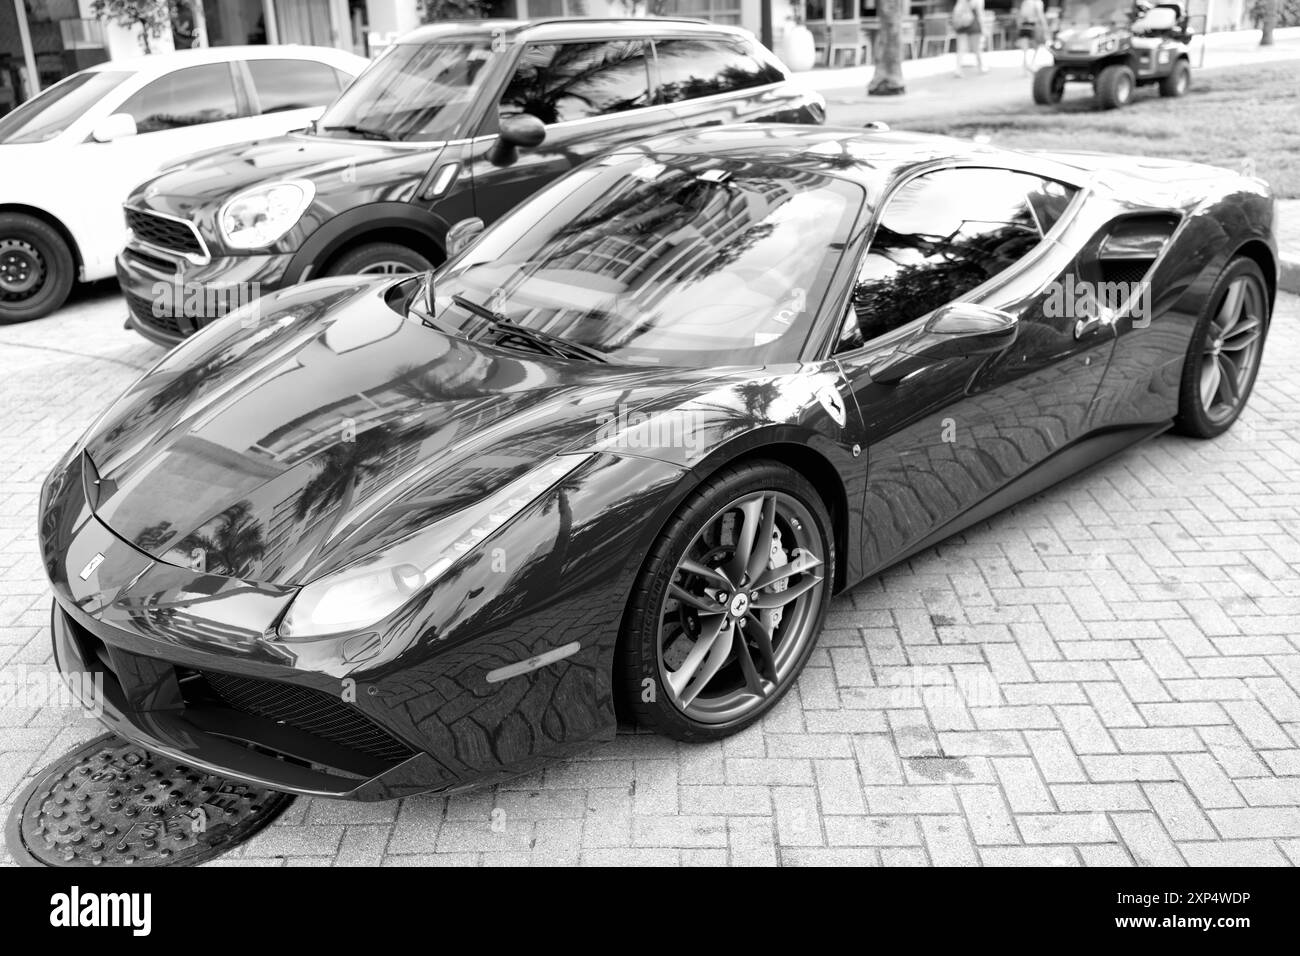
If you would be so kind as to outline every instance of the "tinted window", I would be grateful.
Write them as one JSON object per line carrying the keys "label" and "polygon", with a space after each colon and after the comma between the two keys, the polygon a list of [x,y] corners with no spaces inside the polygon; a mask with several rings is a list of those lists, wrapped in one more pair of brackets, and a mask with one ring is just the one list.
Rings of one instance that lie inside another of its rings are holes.
{"label": "tinted window", "polygon": [[105,95],[132,74],[124,72],[96,71],[79,73],[47,89],[37,96],[0,119],[0,143],[34,143],[46,141],[61,133]]}
{"label": "tinted window", "polygon": [[157,79],[129,98],[119,111],[133,115],[139,132],[144,133],[204,124],[237,118],[239,114],[230,70],[228,64],[220,63],[181,69]]}
{"label": "tinted window", "polygon": [[1039,243],[1043,235],[1029,199],[1052,195],[1058,205],[1068,188],[1029,175],[996,169],[949,169],[917,177],[891,195],[880,219],[854,288],[851,311],[840,337],[839,350],[853,348],[914,320],[958,298],[1016,263]]}
{"label": "tinted window", "polygon": [[251,60],[247,63],[260,103],[262,113],[268,113],[328,105],[338,95],[340,88],[337,72],[325,64],[312,61],[287,59],[283,60]]}
{"label": "tinted window", "polygon": [[331,136],[420,141],[446,140],[462,133],[462,126],[479,93],[479,79],[491,55],[489,40],[421,44],[397,44],[389,47],[328,107],[318,124],[319,131]]}
{"label": "tinted window", "polygon": [[660,87],[657,99],[662,103],[671,103],[704,96],[735,91],[778,82],[785,79],[778,68],[753,56],[741,43],[708,39],[681,38],[655,41],[655,52],[658,63]]}
{"label": "tinted window", "polygon": [[649,105],[649,89],[646,61],[647,45],[644,41],[607,41],[590,43],[532,44],[525,47],[514,75],[502,95],[499,105],[501,116],[528,113],[548,124],[615,113]]}

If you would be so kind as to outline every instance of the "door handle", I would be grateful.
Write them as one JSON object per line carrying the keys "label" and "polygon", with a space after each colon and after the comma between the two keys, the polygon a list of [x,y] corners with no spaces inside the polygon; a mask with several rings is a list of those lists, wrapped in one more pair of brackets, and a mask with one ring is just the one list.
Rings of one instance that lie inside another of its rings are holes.
{"label": "door handle", "polygon": [[1087,318],[1077,320],[1074,329],[1074,335],[1077,340],[1081,339],[1107,324],[1105,320],[1099,315],[1094,315]]}
{"label": "door handle", "polygon": [[1076,321],[1074,329],[1074,335],[1077,341],[1103,327],[1113,326],[1116,320],[1117,313],[1111,309],[1098,305],[1094,312]]}

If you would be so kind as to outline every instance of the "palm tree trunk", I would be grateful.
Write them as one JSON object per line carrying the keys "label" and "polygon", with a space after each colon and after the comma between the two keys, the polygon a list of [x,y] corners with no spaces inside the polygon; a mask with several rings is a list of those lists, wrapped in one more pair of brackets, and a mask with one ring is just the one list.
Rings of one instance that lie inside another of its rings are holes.
{"label": "palm tree trunk", "polygon": [[1264,0],[1263,7],[1261,46],[1272,46],[1274,42],[1274,31],[1276,27],[1279,13],[1279,9],[1281,0]]}
{"label": "palm tree trunk", "polygon": [[904,5],[908,0],[882,0],[878,5],[880,28],[876,41],[875,58],[876,66],[867,90],[869,95],[897,95],[905,92],[902,70],[902,32]]}

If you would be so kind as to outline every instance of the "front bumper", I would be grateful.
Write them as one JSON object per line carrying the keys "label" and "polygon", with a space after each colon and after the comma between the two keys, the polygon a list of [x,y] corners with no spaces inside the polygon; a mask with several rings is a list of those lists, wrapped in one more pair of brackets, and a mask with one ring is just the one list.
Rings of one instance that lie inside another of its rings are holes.
{"label": "front bumper", "polygon": [[[85,489],[92,476],[84,455],[75,455],[49,480],[42,496],[40,537],[42,556],[56,597],[51,622],[57,666],[74,687],[103,686],[100,720],[119,735],[181,762],[271,788],[308,795],[364,800],[386,799],[425,792],[451,792],[507,779],[614,735],[608,683],[611,647],[578,630],[582,651],[521,676],[493,681],[491,671],[555,645],[556,620],[522,621],[457,643],[393,637],[396,655],[359,664],[369,644],[352,635],[298,642],[279,639],[274,628],[295,590],[189,569],[157,560],[116,535],[90,509]],[[617,617],[592,618],[591,631],[608,634]]]}
{"label": "front bumper", "polygon": [[171,258],[129,244],[116,259],[117,278],[128,305],[127,325],[152,341],[170,347],[231,311],[266,294],[292,284],[295,278],[288,273],[293,254],[276,254],[214,257],[202,266]]}

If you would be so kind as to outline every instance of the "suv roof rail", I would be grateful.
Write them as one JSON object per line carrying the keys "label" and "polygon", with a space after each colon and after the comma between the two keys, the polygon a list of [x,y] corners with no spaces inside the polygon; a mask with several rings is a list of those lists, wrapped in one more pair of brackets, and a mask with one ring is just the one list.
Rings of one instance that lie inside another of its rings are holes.
{"label": "suv roof rail", "polygon": [[653,16],[643,17],[584,17],[555,17],[527,20],[518,27],[522,30],[537,26],[559,24],[608,23],[655,23],[659,22],[676,23],[685,23],[693,25],[703,25],[725,28],[730,25],[717,25],[701,18]]}

